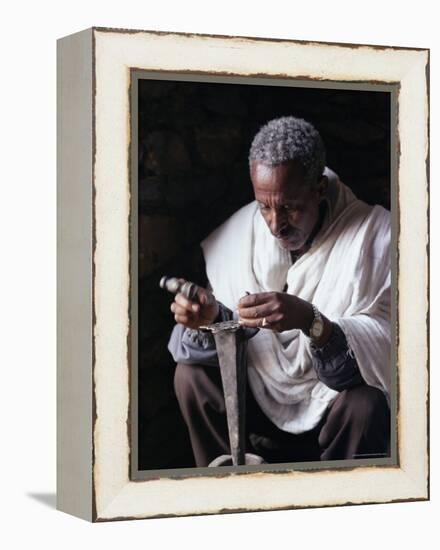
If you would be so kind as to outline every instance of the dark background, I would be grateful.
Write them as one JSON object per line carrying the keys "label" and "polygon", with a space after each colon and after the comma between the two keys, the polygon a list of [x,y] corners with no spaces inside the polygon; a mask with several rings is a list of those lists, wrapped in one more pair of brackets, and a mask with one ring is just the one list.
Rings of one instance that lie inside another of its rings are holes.
{"label": "dark background", "polygon": [[180,415],[173,388],[174,363],[167,349],[168,338],[175,322],[169,308],[173,296],[159,289],[159,281],[163,274],[186,278],[203,285],[206,281],[198,243],[236,210],[253,199],[247,156],[254,135],[263,124],[275,117],[292,115],[304,118],[313,124],[321,134],[327,149],[327,163],[354,192],[360,198],[371,204],[380,204],[390,209],[390,121],[391,93],[378,92],[209,83],[181,82],[145,79],[139,81],[139,128],[138,145],[139,167],[138,189],[139,205],[139,343],[138,357],[139,373],[139,470],[152,469],[192,467],[194,463],[185,425]]}

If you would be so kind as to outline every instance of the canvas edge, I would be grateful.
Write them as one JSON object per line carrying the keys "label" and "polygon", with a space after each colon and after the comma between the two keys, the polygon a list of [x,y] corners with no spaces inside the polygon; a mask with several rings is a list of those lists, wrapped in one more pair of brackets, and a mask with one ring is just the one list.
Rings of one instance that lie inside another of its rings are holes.
{"label": "canvas edge", "polygon": [[92,115],[92,43],[93,29],[87,29],[57,40],[57,509],[89,521],[93,521],[92,474],[92,244],[92,167],[93,162],[92,141],[93,128]]}

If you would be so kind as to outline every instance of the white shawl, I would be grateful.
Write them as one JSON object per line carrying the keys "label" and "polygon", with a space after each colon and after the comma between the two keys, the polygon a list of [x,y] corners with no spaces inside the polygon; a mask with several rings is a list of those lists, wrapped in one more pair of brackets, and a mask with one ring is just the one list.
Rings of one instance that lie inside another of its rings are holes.
{"label": "white shawl", "polygon": [[[281,291],[287,282],[287,292],[315,304],[323,314],[340,325],[355,356],[362,375],[367,384],[381,389],[388,397],[390,381],[390,213],[380,206],[370,206],[356,198],[334,173],[326,169],[329,177],[329,187],[326,199],[328,206],[324,222],[310,249],[292,265],[289,252],[280,248],[263,219],[255,201],[243,207],[202,242],[208,277],[216,298],[235,312],[239,300],[246,292]],[[248,343],[248,381],[255,398],[266,415],[282,430],[293,433],[308,431],[317,425],[329,404],[338,394],[318,380],[312,365],[309,339],[298,329],[277,333],[263,328]]]}

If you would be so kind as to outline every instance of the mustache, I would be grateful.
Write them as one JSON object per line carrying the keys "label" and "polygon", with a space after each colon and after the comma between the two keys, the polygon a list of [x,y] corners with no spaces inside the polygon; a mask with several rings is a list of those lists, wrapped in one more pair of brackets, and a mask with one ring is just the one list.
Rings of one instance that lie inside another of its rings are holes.
{"label": "mustache", "polygon": [[300,229],[293,227],[288,226],[284,227],[278,232],[274,234],[274,237],[278,239],[284,239],[287,237],[300,236],[302,233]]}

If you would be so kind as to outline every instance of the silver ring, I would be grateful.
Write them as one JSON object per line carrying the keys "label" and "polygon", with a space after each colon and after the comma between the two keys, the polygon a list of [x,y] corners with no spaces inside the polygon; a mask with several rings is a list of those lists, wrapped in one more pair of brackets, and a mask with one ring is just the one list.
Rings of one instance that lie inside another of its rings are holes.
{"label": "silver ring", "polygon": [[270,324],[267,320],[265,316],[262,320],[261,326],[264,327],[268,326]]}

